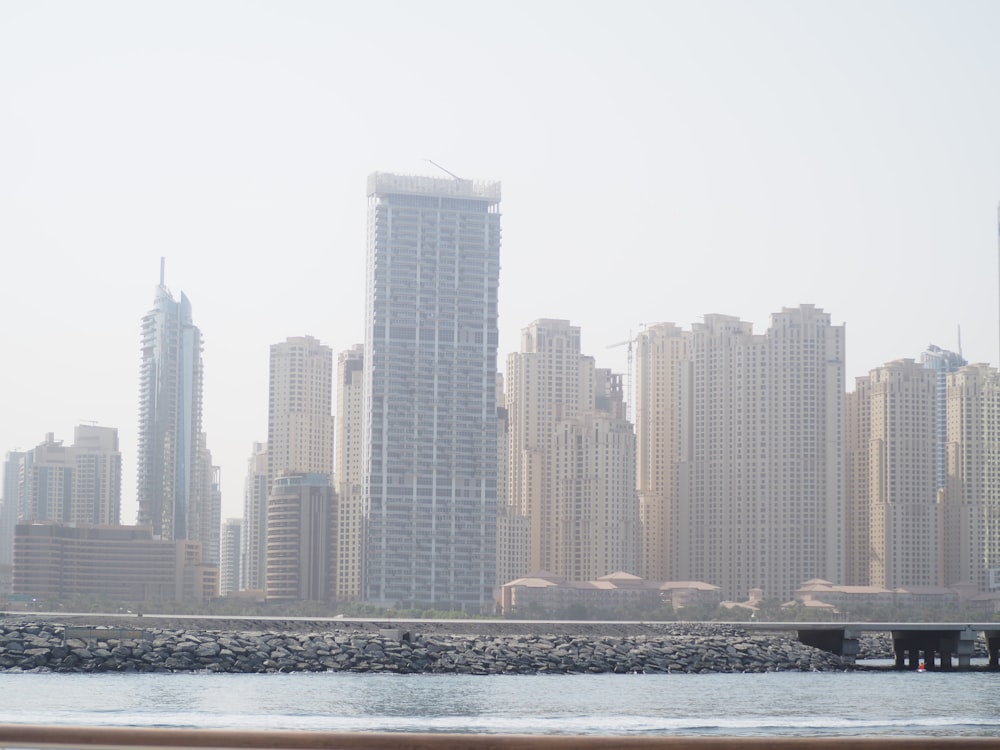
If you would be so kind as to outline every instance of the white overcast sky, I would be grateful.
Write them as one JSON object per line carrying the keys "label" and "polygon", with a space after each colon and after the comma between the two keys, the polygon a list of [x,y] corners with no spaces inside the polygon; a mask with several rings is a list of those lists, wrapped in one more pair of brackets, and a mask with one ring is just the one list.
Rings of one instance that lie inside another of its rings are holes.
{"label": "white overcast sky", "polygon": [[252,442],[266,438],[268,346],[293,335],[311,334],[339,351],[363,340],[366,176],[374,171],[440,175],[427,158],[461,176],[502,181],[501,364],[519,347],[519,330],[537,317],[565,318],[582,327],[584,348],[603,366],[625,371],[625,347],[607,348],[654,321],[689,325],[707,312],[737,315],[763,333],[772,312],[803,303],[817,304],[847,326],[848,382],[888,360],[918,356],[929,343],[962,348],[968,360],[998,362],[997,204],[1000,197],[1000,3],[900,1],[480,2],[244,2],[0,0],[0,331],[0,451],[32,448],[49,432],[71,443],[73,426],[87,420],[119,428],[124,462],[123,521],[134,522],[140,319],[151,306],[162,255],[169,289],[187,293],[205,340],[204,427],[223,481],[224,517],[241,516],[243,479]]}

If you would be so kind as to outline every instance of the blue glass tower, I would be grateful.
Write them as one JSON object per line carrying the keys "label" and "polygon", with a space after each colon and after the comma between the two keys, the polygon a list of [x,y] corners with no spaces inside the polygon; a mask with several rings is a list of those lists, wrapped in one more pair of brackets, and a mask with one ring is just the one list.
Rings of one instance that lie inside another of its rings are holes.
{"label": "blue glass tower", "polygon": [[165,539],[198,539],[199,518],[206,502],[202,462],[202,342],[200,330],[193,324],[191,303],[183,292],[178,303],[164,284],[164,264],[161,258],[160,282],[156,290],[153,309],[143,317],[139,404],[139,438],[137,472],[138,524],[152,526],[154,537]]}
{"label": "blue glass tower", "polygon": [[947,414],[946,403],[947,373],[956,372],[968,363],[960,353],[953,352],[932,344],[921,355],[920,361],[925,368],[933,370],[936,375],[936,413],[935,436],[935,478],[937,488],[944,487],[946,479],[946,421]]}

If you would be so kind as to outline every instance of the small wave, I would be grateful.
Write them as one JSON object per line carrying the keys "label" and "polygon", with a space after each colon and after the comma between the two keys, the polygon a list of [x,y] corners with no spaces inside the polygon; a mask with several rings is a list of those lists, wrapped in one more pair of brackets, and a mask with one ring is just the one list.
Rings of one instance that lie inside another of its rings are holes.
{"label": "small wave", "polygon": [[328,716],[286,714],[278,715],[209,714],[198,712],[127,712],[109,710],[67,711],[59,713],[5,715],[0,711],[0,722],[61,725],[120,726],[146,727],[349,732],[404,732],[575,735],[743,735],[802,736],[895,734],[900,735],[979,735],[996,734],[1000,728],[997,723],[984,722],[981,717],[923,717],[888,719],[859,719],[807,716],[771,717],[732,717],[707,720],[702,717],[633,716],[629,715],[544,717],[464,716]]}
{"label": "small wave", "polygon": [[[1,723],[347,732],[424,732],[574,735],[810,736],[1000,736],[1000,674],[975,673],[914,677],[912,673],[648,676],[565,676],[477,678],[450,675],[409,677],[343,674],[301,675],[66,675],[0,674],[0,691],[6,696],[0,711]],[[720,693],[729,697],[720,704]]]}

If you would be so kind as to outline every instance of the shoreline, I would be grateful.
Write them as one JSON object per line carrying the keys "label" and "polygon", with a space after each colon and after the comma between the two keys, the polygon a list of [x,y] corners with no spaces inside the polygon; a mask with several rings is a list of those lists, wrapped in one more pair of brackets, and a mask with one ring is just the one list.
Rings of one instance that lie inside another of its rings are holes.
{"label": "shoreline", "polygon": [[852,671],[860,668],[836,655],[803,644],[785,634],[749,633],[735,626],[706,623],[664,623],[641,625],[574,623],[539,623],[538,628],[496,620],[457,623],[320,621],[240,621],[237,629],[232,621],[220,621],[185,620],[180,628],[175,618],[133,617],[114,618],[80,616],[46,619],[6,615],[0,622],[0,670],[59,672],[213,672],[250,673],[339,671],[408,674],[463,674],[698,673],[805,671]]}

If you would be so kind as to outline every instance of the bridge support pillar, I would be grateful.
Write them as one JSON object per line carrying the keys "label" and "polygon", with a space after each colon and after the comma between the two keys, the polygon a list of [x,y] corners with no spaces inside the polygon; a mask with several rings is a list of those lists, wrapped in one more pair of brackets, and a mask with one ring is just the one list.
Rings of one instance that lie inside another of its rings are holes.
{"label": "bridge support pillar", "polygon": [[846,662],[853,664],[860,650],[860,632],[852,628],[839,627],[841,628],[798,630],[798,640],[802,643],[843,657]]}
{"label": "bridge support pillar", "polygon": [[902,640],[893,639],[892,644],[895,663],[895,668],[901,670],[906,667],[906,662],[907,652]]}
{"label": "bridge support pillar", "polygon": [[[921,643],[909,633],[901,633],[893,632],[892,637],[893,649],[896,660],[895,668],[902,669],[917,670],[921,662],[921,651],[925,651],[925,667],[927,666],[926,651]],[[933,651],[930,651],[930,660],[933,664]]]}
{"label": "bridge support pillar", "polygon": [[[860,634],[867,630],[891,633],[892,651],[895,669],[917,670],[923,662],[924,669],[945,671],[970,669],[978,634],[982,632],[986,639],[990,669],[1000,671],[1000,624],[946,623],[919,623],[879,624],[866,628],[864,623],[838,625],[823,623],[810,623],[798,630],[798,638],[800,642],[844,657],[845,662],[854,663],[860,650]],[[796,626],[787,623],[780,629],[789,630]]]}
{"label": "bridge support pillar", "polygon": [[996,670],[1000,669],[1000,630],[984,631],[989,660],[988,666],[992,670]]}
{"label": "bridge support pillar", "polygon": [[971,659],[974,652],[976,637],[976,632],[966,628],[957,632],[952,631],[942,635],[941,640],[941,647],[948,651],[950,655],[956,655],[958,660],[958,668],[963,669],[971,668]]}
{"label": "bridge support pillar", "polygon": [[[901,654],[905,652],[909,655],[908,669],[918,668],[919,657],[922,652],[926,670],[949,670],[953,668],[953,659],[957,657],[958,667],[965,669],[970,667],[975,642],[976,632],[967,627],[959,626],[954,629],[893,631],[892,636],[897,668],[901,668]],[[997,644],[1000,651],[1000,639]]]}

